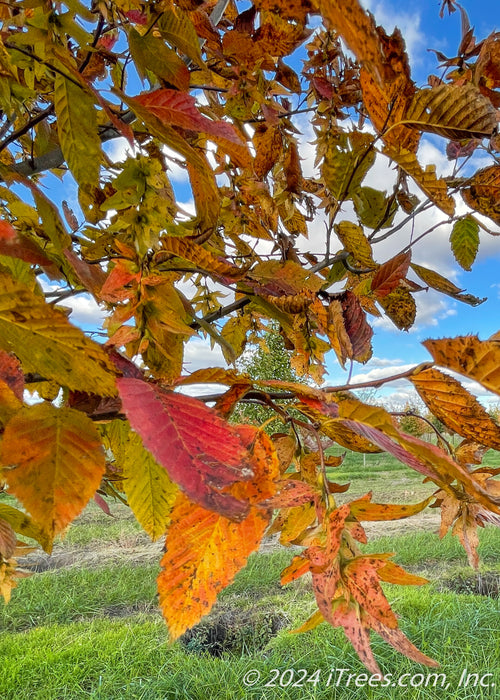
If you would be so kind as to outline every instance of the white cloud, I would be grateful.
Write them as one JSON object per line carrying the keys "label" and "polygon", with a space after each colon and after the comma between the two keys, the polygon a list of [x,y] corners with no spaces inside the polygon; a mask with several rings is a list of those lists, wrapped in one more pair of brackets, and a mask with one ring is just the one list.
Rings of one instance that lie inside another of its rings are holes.
{"label": "white cloud", "polygon": [[82,294],[69,299],[65,299],[61,305],[68,307],[72,310],[70,316],[70,320],[74,325],[96,328],[101,328],[106,312],[104,308],[99,306],[91,296],[87,294]]}
{"label": "white cloud", "polygon": [[184,360],[184,370],[188,372],[193,372],[198,369],[212,367],[228,367],[220,348],[218,345],[211,349],[210,340],[194,337],[185,345]]}

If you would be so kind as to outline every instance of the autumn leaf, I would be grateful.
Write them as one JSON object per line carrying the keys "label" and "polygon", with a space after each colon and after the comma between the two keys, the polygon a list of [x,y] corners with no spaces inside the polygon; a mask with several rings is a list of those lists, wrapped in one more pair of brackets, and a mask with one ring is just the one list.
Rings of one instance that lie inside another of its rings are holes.
{"label": "autumn leaf", "polygon": [[454,378],[436,369],[432,368],[413,374],[410,378],[418,393],[433,415],[441,421],[453,433],[457,433],[463,437],[470,439],[494,449],[500,449],[500,428],[490,417],[485,408]]}
{"label": "autumn leaf", "polygon": [[104,473],[105,461],[97,431],[91,420],[81,412],[65,408],[57,408],[47,402],[22,409],[10,420],[5,429],[1,449],[1,458],[3,466],[3,475],[7,480],[9,491],[22,503],[44,535],[51,542],[83,509],[98,487]]}
{"label": "autumn leaf", "polygon": [[350,502],[351,512],[359,521],[383,521],[396,520],[412,516],[420,512],[426,508],[433,499],[432,496],[419,503],[412,505],[400,504],[402,505],[371,503],[371,492],[368,499],[366,497]]}
{"label": "autumn leaf", "polygon": [[466,336],[450,339],[426,340],[423,344],[432,356],[437,364],[463,375],[478,382],[494,393],[500,394],[500,344],[497,340],[480,341],[477,336]]}
{"label": "autumn leaf", "polygon": [[224,151],[234,159],[236,164],[242,167],[249,166],[251,161],[249,153],[243,138],[230,123],[219,121],[214,121],[204,116],[197,107],[195,98],[188,94],[172,89],[164,88],[140,95],[133,98],[133,103],[140,105],[167,125],[176,126],[189,130],[204,133],[224,149]]}
{"label": "autumn leaf", "polygon": [[405,123],[425,131],[438,134],[451,139],[460,140],[473,137],[482,138],[491,136],[497,122],[495,110],[490,101],[482,95],[477,87],[471,84],[459,85],[452,83],[439,85],[435,87],[418,90],[404,118]]}
{"label": "autumn leaf", "polygon": [[401,253],[380,266],[372,279],[371,286],[372,291],[379,297],[385,297],[392,292],[399,286],[400,280],[406,277],[411,259],[411,253]]}
{"label": "autumn leaf", "polygon": [[97,126],[97,114],[92,97],[79,86],[58,72],[55,77],[55,86],[54,104],[57,117],[58,134],[62,150],[71,171],[78,183],[85,184],[95,184],[98,180],[100,163],[102,158],[101,148]]}
{"label": "autumn leaf", "polygon": [[114,456],[116,465],[121,471],[123,490],[132,511],[143,528],[154,542],[164,534],[170,521],[170,514],[179,491],[177,487],[170,479],[164,467],[156,462],[150,452],[145,449],[138,434],[132,431],[127,422],[115,420],[105,427],[105,437]]}
{"label": "autumn leaf", "polygon": [[468,216],[455,222],[450,237],[451,248],[455,258],[462,268],[469,271],[475,259],[479,248],[479,226],[473,217]]}
{"label": "autumn leaf", "polygon": [[248,504],[220,489],[237,481],[248,481],[253,474],[250,456],[234,428],[218,417],[216,413],[201,402],[186,396],[167,391],[156,386],[139,380],[121,378],[117,382],[125,411],[133,428],[141,437],[145,446],[166,470],[171,478],[193,501],[235,520],[242,520],[248,512]]}
{"label": "autumn leaf", "polygon": [[96,343],[85,336],[80,329],[70,324],[63,313],[50,305],[23,285],[5,274],[0,273],[0,345],[5,351],[14,353],[20,360],[24,371],[38,373],[48,379],[52,379],[71,389],[78,389],[109,396],[116,393],[114,368],[103,349]]}
{"label": "autumn leaf", "polygon": [[474,306],[483,303],[486,299],[481,299],[469,294],[464,294],[462,289],[459,288],[448,279],[437,272],[418,265],[412,262],[411,268],[420,278],[423,282],[439,292],[446,294],[464,303]]}
{"label": "autumn leaf", "polygon": [[181,493],[178,498],[171,514],[171,523],[167,535],[164,555],[161,562],[162,571],[158,578],[159,603],[168,626],[171,639],[175,639],[199,621],[201,617],[209,612],[215,601],[218,593],[229,584],[246,562],[248,557],[259,545],[270,518],[270,510],[259,508],[259,503],[269,498],[275,491],[274,482],[279,472],[277,459],[269,437],[252,426],[241,426],[239,430],[242,442],[251,454],[255,477],[252,481],[235,485],[229,490],[239,498],[243,498],[252,504],[247,516],[240,522],[235,522],[192,503]]}
{"label": "autumn leaf", "polygon": [[343,574],[345,578],[347,586],[353,597],[363,609],[384,625],[393,629],[397,627],[397,619],[381,588],[377,569],[384,566],[385,562],[369,556],[361,556],[353,559],[345,566]]}

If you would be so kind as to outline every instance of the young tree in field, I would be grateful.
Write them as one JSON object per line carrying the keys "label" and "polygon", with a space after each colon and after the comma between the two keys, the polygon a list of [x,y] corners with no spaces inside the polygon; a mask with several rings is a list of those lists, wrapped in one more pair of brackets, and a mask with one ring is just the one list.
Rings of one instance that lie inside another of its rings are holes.
{"label": "young tree in field", "polygon": [[[287,382],[304,382],[302,378],[294,371],[291,364],[292,356],[292,351],[286,349],[284,339],[280,334],[278,324],[272,324],[269,330],[264,331],[253,345],[247,345],[245,352],[236,363],[238,370],[246,374],[256,383],[260,380],[271,380],[275,379]],[[236,422],[249,422],[259,426],[268,420],[267,432],[277,432],[281,429],[280,422],[280,417],[275,410],[276,406],[286,406],[290,401],[285,399],[285,403],[277,401],[270,407],[265,407],[266,399],[262,397],[257,397],[254,403],[250,403],[249,399],[236,405],[232,415],[232,420]],[[295,415],[300,419],[299,413]]]}
{"label": "young tree in field", "polygon": [[[368,670],[380,672],[370,647],[370,629],[415,661],[436,665],[404,636],[380,583],[423,584],[425,580],[402,570],[387,554],[364,555],[365,521],[405,518],[433,504],[442,510],[441,536],[451,528],[463,544],[472,565],[477,566],[477,526],[500,520],[500,484],[488,464],[477,466],[484,447],[500,449],[500,428],[449,370],[500,394],[500,333],[483,340],[471,335],[425,341],[429,360],[398,375],[414,387],[433,416],[464,439],[457,449],[442,440],[436,447],[404,432],[386,410],[356,399],[347,385],[321,387],[278,378],[255,381],[236,370],[206,367],[190,374],[183,370],[184,348],[194,336],[209,337],[233,364],[263,324],[276,323],[292,354],[293,371],[322,385],[328,351],[345,367],[371,359],[372,320],[385,315],[403,332],[415,324],[415,297],[427,287],[473,307],[482,300],[460,290],[439,271],[412,262],[412,252],[423,243],[432,250],[434,228],[421,227],[421,214],[434,209],[451,228],[450,243],[458,265],[470,270],[482,235],[500,223],[498,108],[500,101],[500,34],[477,41],[462,10],[463,34],[456,57],[437,56],[442,66],[423,88],[414,82],[403,36],[397,29],[391,36],[354,0],[257,0],[243,12],[235,0],[83,1],[0,3],[0,206],[0,485],[19,505],[0,501],[0,591],[7,600],[21,573],[15,561],[32,537],[49,553],[55,540],[92,498],[120,489],[151,539],[166,538],[158,583],[159,601],[173,640],[198,621],[258,546],[277,511],[274,530],[295,519],[294,544],[303,547],[282,574],[282,585],[310,572],[319,610],[300,628],[306,631],[324,622],[343,628]],[[370,495],[336,505],[338,486],[327,479],[321,436],[360,453],[388,452],[436,486],[433,497],[407,506],[372,503]],[[229,421],[236,405],[260,398],[279,413],[278,399],[289,399],[288,435],[274,439],[258,428]],[[70,322],[63,302],[85,292],[106,309],[102,343]],[[418,147],[424,133],[441,140],[457,166],[453,177],[440,177],[434,167],[420,164]],[[171,185],[171,165],[184,170],[190,183],[195,213],[185,212]],[[363,184],[379,159],[391,164],[396,175],[387,192]],[[314,132],[314,173],[302,171],[300,132],[307,118]],[[74,211],[44,184],[50,172],[62,177],[63,188],[77,186]],[[180,391],[190,384],[220,385],[213,407]],[[104,144],[120,136],[129,143],[129,154],[113,163]],[[480,153],[481,169],[462,177],[460,163]],[[318,249],[308,249],[307,235],[325,231]],[[45,399],[34,406],[24,403],[25,389]],[[444,0],[442,10],[455,11],[455,0]],[[386,379],[359,388],[378,388]]]}

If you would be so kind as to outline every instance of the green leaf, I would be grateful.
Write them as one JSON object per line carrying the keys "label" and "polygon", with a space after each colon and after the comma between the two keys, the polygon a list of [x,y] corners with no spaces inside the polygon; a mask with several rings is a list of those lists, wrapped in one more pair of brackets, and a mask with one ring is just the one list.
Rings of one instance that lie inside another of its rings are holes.
{"label": "green leaf", "polygon": [[123,488],[131,508],[138,521],[154,542],[164,534],[170,521],[170,514],[179,491],[178,487],[170,479],[164,467],[158,464],[150,452],[146,450],[139,435],[131,430],[129,423],[121,420],[115,420],[105,427],[105,439],[114,455],[117,466],[121,468],[123,477]]}
{"label": "green leaf", "polygon": [[4,273],[0,273],[0,347],[15,354],[19,359],[25,372],[39,373],[46,379],[53,380],[68,388],[106,396],[116,395],[115,376],[115,369],[102,347],[85,336],[83,332],[68,321],[64,313],[50,305],[22,284]]}
{"label": "green leaf", "polygon": [[163,12],[157,24],[159,31],[165,39],[198,65],[202,65],[202,59],[199,39],[195,28],[188,16],[184,11],[177,7],[173,7]]}
{"label": "green leaf", "polygon": [[99,170],[101,159],[101,144],[98,133],[97,124],[97,115],[93,99],[80,87],[58,73],[55,78],[54,85],[54,105],[57,118],[58,135],[64,157],[72,173],[79,184],[96,184],[99,177]]}
{"label": "green leaf", "polygon": [[187,91],[189,87],[190,76],[188,68],[182,60],[172,49],[168,48],[162,40],[150,33],[142,37],[134,28],[130,28],[128,34],[130,51],[136,67],[142,79],[146,78],[148,70],[156,76],[182,91]]}
{"label": "green leaf", "polygon": [[450,239],[451,247],[455,258],[461,267],[465,270],[470,271],[477,254],[479,246],[479,226],[476,220],[471,216],[467,216],[454,224]]}

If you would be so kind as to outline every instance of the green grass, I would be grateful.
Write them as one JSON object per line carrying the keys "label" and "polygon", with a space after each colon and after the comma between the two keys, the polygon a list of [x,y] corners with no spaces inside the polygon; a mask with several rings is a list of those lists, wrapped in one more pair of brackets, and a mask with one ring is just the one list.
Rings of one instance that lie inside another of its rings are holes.
{"label": "green grass", "polygon": [[[366,672],[341,630],[322,625],[308,634],[292,635],[288,631],[302,624],[316,608],[309,580],[305,578],[283,588],[279,584],[279,573],[291,561],[294,548],[251,555],[247,566],[220,596],[210,620],[232,620],[244,643],[217,658],[201,652],[198,645],[167,644],[167,631],[157,607],[156,582],[161,544],[151,550],[152,558],[146,562],[135,552],[145,541],[133,517],[120,504],[112,507],[115,517],[110,519],[92,503],[56,550],[69,559],[62,568],[48,570],[21,581],[8,606],[0,608],[0,700],[72,700],[158,700],[179,698],[183,700],[282,699],[397,700],[404,698],[419,700],[497,698],[495,688],[457,687],[463,669],[481,674],[492,672],[500,688],[500,607],[498,598],[453,592],[448,587],[455,579],[475,581],[459,542],[448,535],[441,541],[433,531],[398,533],[375,538],[363,547],[366,552],[396,552],[395,561],[433,580],[421,588],[384,585],[387,597],[400,618],[400,626],[421,650],[439,661],[449,687],[356,687],[354,678],[335,687],[335,673],[326,685],[332,669],[344,668],[359,676]],[[333,478],[341,483],[351,481],[353,492],[365,493],[372,484],[376,501],[415,502],[421,497],[421,477],[386,456],[368,455],[364,466],[362,456],[349,454],[341,467],[330,471]],[[437,672],[409,661],[374,634],[371,642],[381,669],[395,680],[405,674],[425,674]],[[489,526],[480,532],[480,551],[484,569],[500,572],[500,538],[498,530]],[[259,671],[262,679],[253,687],[244,687],[243,675],[253,668]],[[272,617],[286,624],[275,636],[269,639],[268,629]],[[280,687],[290,681],[290,675],[280,675],[287,669],[294,669],[296,686]],[[310,681],[298,682],[305,670]],[[266,686],[276,676],[275,685]]]}

